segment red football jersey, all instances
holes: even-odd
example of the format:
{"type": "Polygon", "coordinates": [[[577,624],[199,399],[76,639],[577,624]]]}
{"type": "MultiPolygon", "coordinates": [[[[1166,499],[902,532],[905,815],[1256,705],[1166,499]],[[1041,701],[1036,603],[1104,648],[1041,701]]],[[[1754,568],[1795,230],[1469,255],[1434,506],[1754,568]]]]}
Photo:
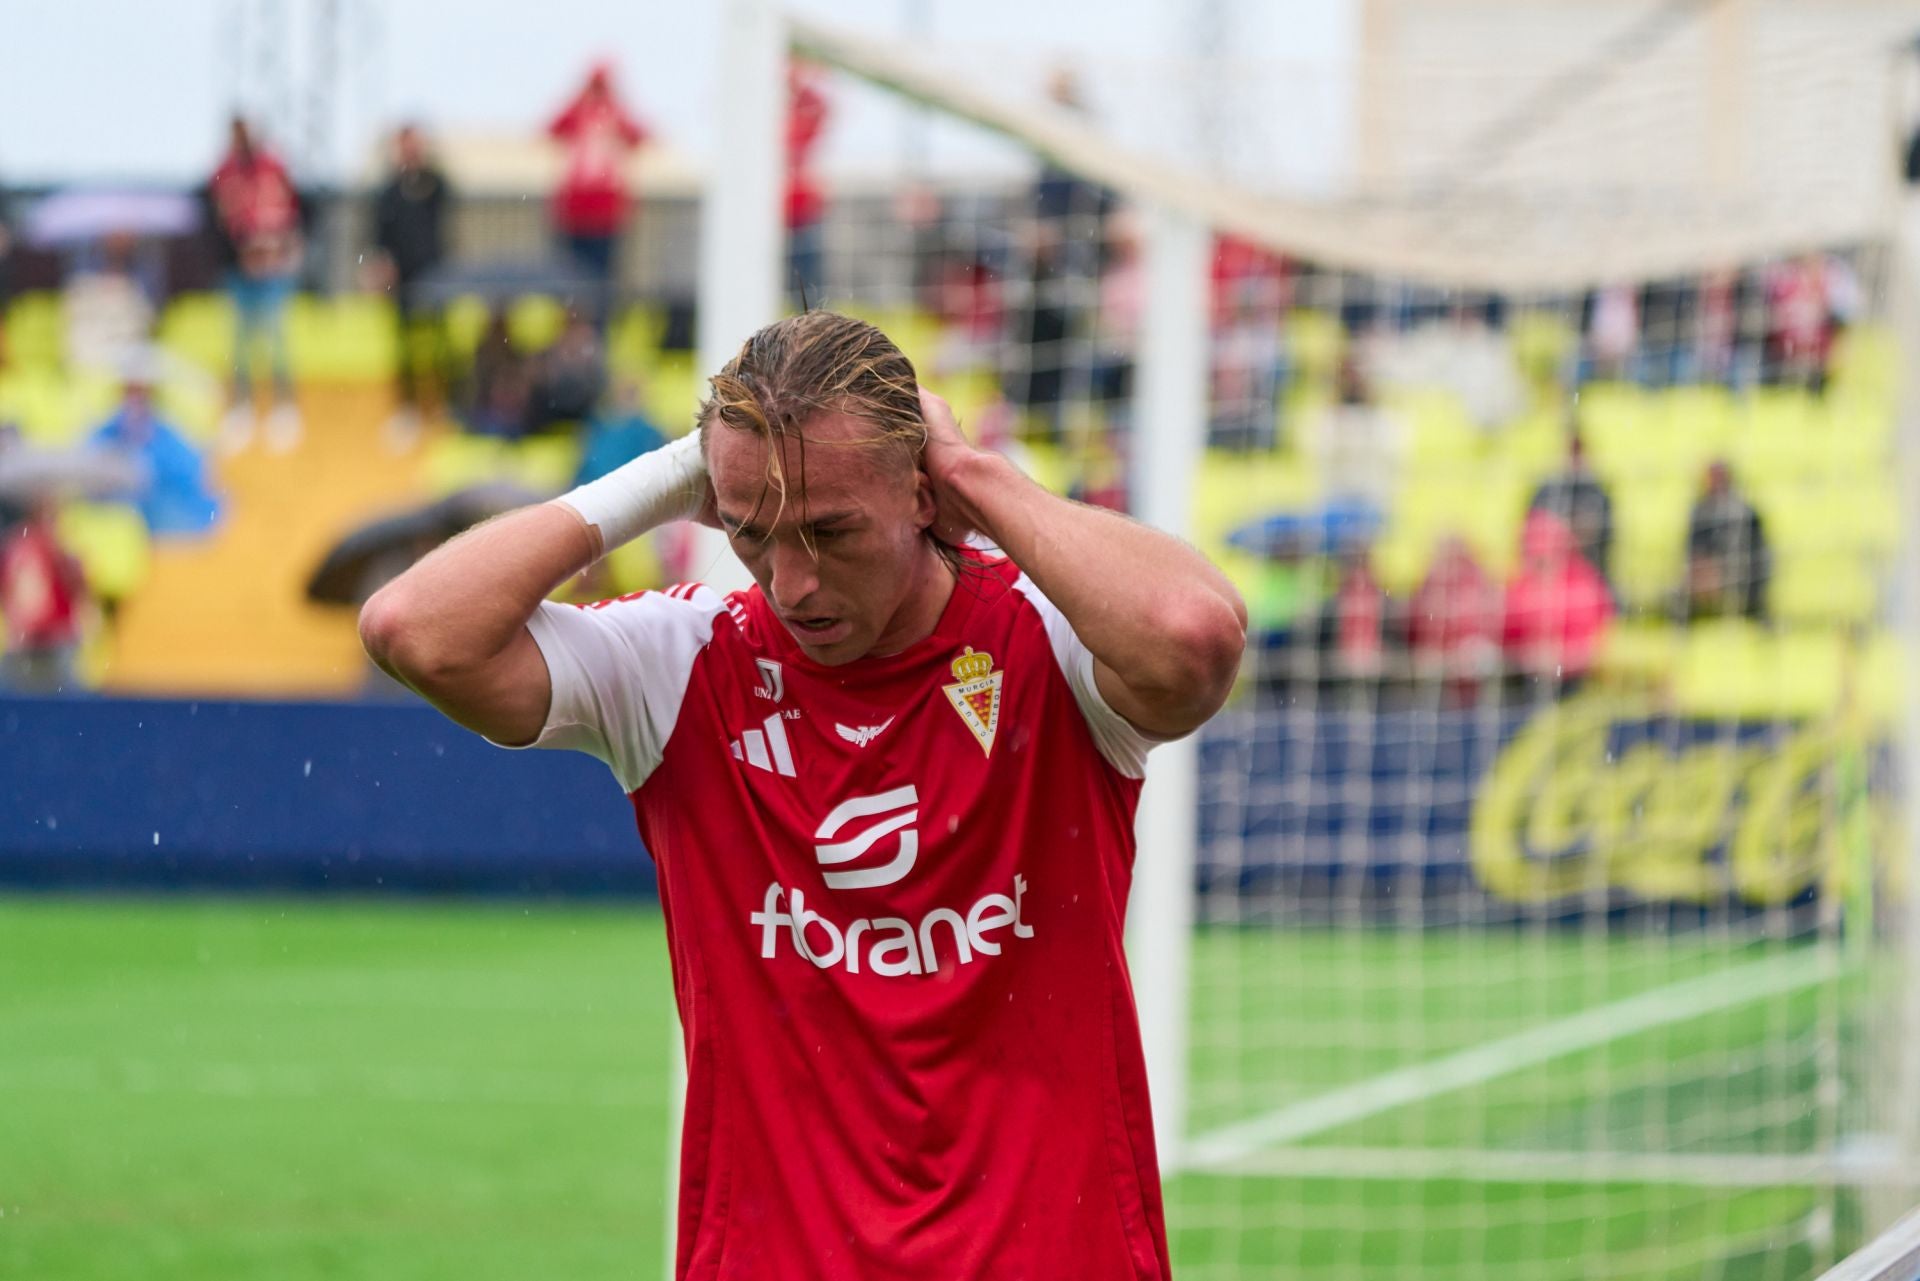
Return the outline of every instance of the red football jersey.
{"type": "Polygon", "coordinates": [[[1060,613],[1011,562],[977,557],[928,638],[897,654],[830,668],[807,659],[755,588],[725,598],[697,584],[584,607],[544,605],[528,625],[552,672],[554,696],[539,746],[580,748],[607,762],[633,799],[640,831],[656,862],[688,1062],[676,1273],[683,1278],[921,1281],[1164,1278],[1169,1270],[1142,1052],[1121,938],[1134,851],[1133,821],[1149,740],[1105,704],[1094,683],[1092,657],[1060,613]]]}

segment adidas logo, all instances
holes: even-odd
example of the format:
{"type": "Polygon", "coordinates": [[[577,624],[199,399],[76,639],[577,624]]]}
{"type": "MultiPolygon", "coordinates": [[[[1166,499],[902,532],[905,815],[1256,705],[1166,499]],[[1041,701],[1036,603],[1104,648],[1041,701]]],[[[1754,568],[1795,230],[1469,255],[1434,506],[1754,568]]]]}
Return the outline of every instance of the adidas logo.
{"type": "Polygon", "coordinates": [[[790,742],[784,727],[784,715],[776,712],[765,718],[762,729],[748,730],[729,744],[731,756],[753,767],[790,778],[797,777],[790,742]]]}

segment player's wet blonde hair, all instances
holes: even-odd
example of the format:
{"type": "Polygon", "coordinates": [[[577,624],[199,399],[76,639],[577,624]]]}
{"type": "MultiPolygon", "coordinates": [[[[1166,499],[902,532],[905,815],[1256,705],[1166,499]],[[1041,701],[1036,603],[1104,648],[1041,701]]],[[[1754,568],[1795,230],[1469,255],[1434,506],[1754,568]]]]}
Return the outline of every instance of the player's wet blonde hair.
{"type": "Polygon", "coordinates": [[[747,432],[767,442],[766,484],[747,523],[756,523],[771,496],[777,519],[795,492],[804,505],[809,443],[896,452],[903,467],[916,467],[928,437],[911,360],[879,329],[863,321],[830,311],[813,310],[765,326],[749,338],[738,354],[710,379],[710,393],[699,409],[698,425],[703,441],[717,427],[747,432]],[[852,442],[809,440],[802,428],[822,413],[846,413],[872,426],[873,435],[852,442]],[[784,445],[790,444],[794,475],[788,478],[784,445]]]}

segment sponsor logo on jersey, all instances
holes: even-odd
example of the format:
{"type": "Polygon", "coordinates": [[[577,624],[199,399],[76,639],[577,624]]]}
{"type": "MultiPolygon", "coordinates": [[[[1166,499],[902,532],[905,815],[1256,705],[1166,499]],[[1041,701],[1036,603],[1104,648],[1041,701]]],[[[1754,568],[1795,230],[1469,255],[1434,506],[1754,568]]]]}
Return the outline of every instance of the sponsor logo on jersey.
{"type": "Polygon", "coordinates": [[[997,730],[1003,682],[1005,673],[994,669],[992,656],[967,646],[963,654],[953,660],[951,668],[955,681],[942,687],[951,705],[981,746],[984,754],[990,756],[997,730]]]}
{"type": "Polygon", "coordinates": [[[863,748],[887,729],[895,718],[889,717],[885,722],[870,726],[849,726],[835,722],[835,729],[839,737],[859,747],[863,748]]]}
{"type": "Polygon", "coordinates": [[[753,691],[756,697],[778,702],[784,699],[784,677],[782,665],[779,661],[764,658],[756,658],[755,663],[761,678],[753,691]]]}
{"type": "Polygon", "coordinates": [[[1024,877],[1015,875],[1011,894],[987,893],[964,910],[936,907],[915,921],[900,917],[861,918],[839,925],[807,906],[804,890],[769,883],[761,910],[750,914],[750,924],[760,930],[760,957],[770,961],[779,954],[782,938],[789,940],[794,951],[821,970],[841,968],[852,974],[864,971],[886,978],[939,973],[949,961],[966,966],[980,957],[999,955],[1008,939],[1032,939],[1035,929],[1022,918],[1023,897],[1028,887],[1024,877]]]}
{"type": "Polygon", "coordinates": [[[790,741],[783,725],[789,714],[776,711],[762,722],[762,728],[749,730],[730,742],[730,752],[734,759],[743,761],[750,766],[789,778],[797,777],[790,741]]]}
{"type": "Polygon", "coordinates": [[[918,819],[916,786],[909,784],[883,793],[850,798],[837,804],[820,823],[815,834],[817,860],[822,867],[834,867],[860,859],[887,837],[898,832],[896,852],[884,865],[823,873],[826,885],[833,889],[865,889],[891,884],[905,878],[917,859],[919,836],[913,825],[918,819]],[[875,820],[842,839],[834,839],[860,819],[875,820]]]}

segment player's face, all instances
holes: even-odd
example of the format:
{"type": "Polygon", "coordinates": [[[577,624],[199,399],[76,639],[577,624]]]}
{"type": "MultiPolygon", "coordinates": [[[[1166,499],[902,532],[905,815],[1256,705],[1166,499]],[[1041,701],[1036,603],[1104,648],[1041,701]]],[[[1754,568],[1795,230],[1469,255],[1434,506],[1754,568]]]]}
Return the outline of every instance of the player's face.
{"type": "Polygon", "coordinates": [[[784,624],[810,658],[832,666],[887,651],[905,605],[927,574],[941,570],[923,533],[933,520],[933,498],[924,476],[897,448],[874,443],[872,426],[846,413],[820,415],[803,425],[804,444],[782,443],[782,467],[789,484],[786,501],[768,487],[768,443],[746,432],[716,426],[709,434],[706,453],[719,515],[733,547],[784,624]]]}

